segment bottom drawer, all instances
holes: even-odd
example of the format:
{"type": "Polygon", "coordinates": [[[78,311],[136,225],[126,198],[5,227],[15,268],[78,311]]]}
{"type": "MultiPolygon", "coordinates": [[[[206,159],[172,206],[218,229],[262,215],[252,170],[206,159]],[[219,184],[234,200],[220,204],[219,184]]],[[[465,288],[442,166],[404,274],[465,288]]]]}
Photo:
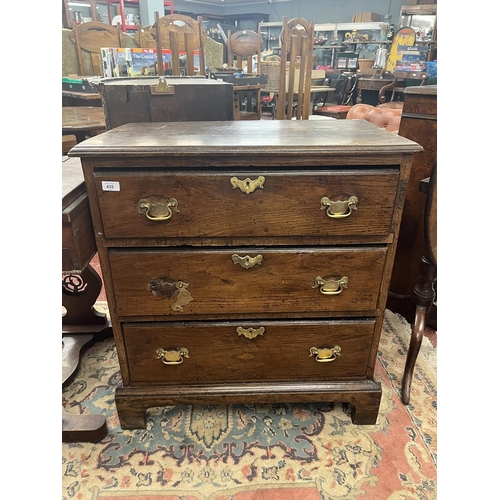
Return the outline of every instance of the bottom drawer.
{"type": "Polygon", "coordinates": [[[185,384],[234,382],[361,379],[365,376],[371,348],[375,321],[368,320],[241,322],[139,323],[124,323],[123,330],[131,385],[158,384],[185,384]]]}

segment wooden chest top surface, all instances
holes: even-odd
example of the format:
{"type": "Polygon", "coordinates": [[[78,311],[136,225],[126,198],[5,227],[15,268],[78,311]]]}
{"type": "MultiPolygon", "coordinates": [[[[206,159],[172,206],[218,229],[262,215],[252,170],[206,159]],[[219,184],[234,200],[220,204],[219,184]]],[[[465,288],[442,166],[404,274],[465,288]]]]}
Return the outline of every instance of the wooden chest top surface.
{"type": "Polygon", "coordinates": [[[409,86],[405,88],[404,93],[406,95],[414,94],[419,95],[433,96],[437,97],[437,85],[425,85],[421,86],[409,86]]]}
{"type": "MultiPolygon", "coordinates": [[[[150,77],[142,76],[139,78],[131,78],[127,77],[121,78],[104,78],[98,81],[99,88],[111,88],[119,86],[135,87],[140,88],[148,88],[152,86],[157,86],[159,82],[159,77],[150,77]]],[[[230,86],[233,84],[213,79],[207,79],[202,76],[182,77],[168,76],[164,78],[167,85],[180,85],[187,86],[199,85],[219,87],[230,86]]]]}
{"type": "Polygon", "coordinates": [[[307,154],[333,155],[387,153],[392,154],[412,154],[422,150],[421,146],[412,141],[381,129],[363,120],[348,120],[294,121],[270,120],[268,121],[238,121],[129,123],[98,135],[78,144],[69,152],[69,156],[92,157],[101,157],[118,156],[125,157],[177,155],[188,156],[212,155],[237,156],[242,155],[246,157],[277,153],[290,155],[307,154]]]}

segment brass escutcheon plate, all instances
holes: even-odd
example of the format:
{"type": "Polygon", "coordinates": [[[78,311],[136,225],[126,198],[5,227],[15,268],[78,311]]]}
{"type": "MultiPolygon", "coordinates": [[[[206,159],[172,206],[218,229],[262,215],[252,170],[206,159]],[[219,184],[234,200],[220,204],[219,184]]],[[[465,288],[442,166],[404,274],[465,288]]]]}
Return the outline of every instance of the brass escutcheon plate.
{"type": "Polygon", "coordinates": [[[250,269],[257,265],[262,265],[263,260],[263,256],[260,254],[254,257],[247,255],[243,257],[236,254],[233,254],[231,257],[234,264],[237,264],[246,269],[250,269]]]}
{"type": "Polygon", "coordinates": [[[247,338],[248,339],[253,339],[260,335],[261,336],[263,336],[265,332],[265,328],[264,327],[260,327],[256,329],[255,329],[251,327],[249,328],[238,327],[237,326],[236,331],[238,334],[238,336],[243,336],[247,338]]]}
{"type": "Polygon", "coordinates": [[[230,182],[234,189],[239,188],[243,193],[248,194],[252,193],[258,188],[264,189],[265,177],[263,176],[259,176],[253,180],[249,178],[244,178],[246,179],[241,180],[236,177],[231,177],[230,182]]]}
{"type": "Polygon", "coordinates": [[[155,88],[154,86],[150,87],[151,93],[151,94],[156,95],[173,95],[175,94],[175,90],[174,86],[167,84],[167,83],[164,77],[160,77],[158,83],[155,88]]]}

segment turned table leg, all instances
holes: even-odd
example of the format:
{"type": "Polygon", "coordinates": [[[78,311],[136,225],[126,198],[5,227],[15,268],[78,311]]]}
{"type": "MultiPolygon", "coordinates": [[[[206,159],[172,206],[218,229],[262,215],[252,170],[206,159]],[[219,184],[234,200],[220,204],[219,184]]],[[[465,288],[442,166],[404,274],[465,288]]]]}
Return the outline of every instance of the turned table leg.
{"type": "Polygon", "coordinates": [[[437,266],[425,257],[422,257],[420,265],[419,282],[414,288],[412,294],[412,302],[415,306],[415,314],[413,322],[409,347],[404,372],[402,386],[402,401],[406,406],[410,401],[410,396],[411,386],[415,364],[420,349],[425,328],[426,320],[428,311],[434,300],[435,294],[433,285],[437,278],[437,266]]]}

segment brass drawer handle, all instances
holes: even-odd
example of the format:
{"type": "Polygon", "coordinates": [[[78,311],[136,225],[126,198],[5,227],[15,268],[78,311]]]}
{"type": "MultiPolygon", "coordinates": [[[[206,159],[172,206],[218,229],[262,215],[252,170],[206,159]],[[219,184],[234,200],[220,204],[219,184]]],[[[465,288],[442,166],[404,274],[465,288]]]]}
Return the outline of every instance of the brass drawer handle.
{"type": "Polygon", "coordinates": [[[253,339],[260,335],[263,336],[265,332],[265,328],[261,327],[257,329],[251,328],[246,329],[242,327],[238,327],[237,326],[236,331],[238,333],[238,337],[242,335],[248,339],[253,339]]]}
{"type": "Polygon", "coordinates": [[[236,177],[231,177],[230,182],[233,187],[233,189],[238,188],[244,193],[249,194],[254,192],[258,188],[263,189],[265,181],[265,176],[258,176],[256,179],[252,180],[250,178],[246,178],[243,180],[241,180],[236,177]]]}
{"type": "Polygon", "coordinates": [[[193,298],[188,290],[189,284],[180,280],[173,281],[163,278],[155,278],[148,283],[148,287],[151,291],[152,295],[161,298],[169,298],[175,295],[177,301],[171,305],[171,310],[176,311],[183,312],[183,307],[191,302],[193,298]]]}
{"type": "Polygon", "coordinates": [[[336,345],[333,347],[324,348],[310,347],[310,353],[309,357],[314,356],[316,361],[325,363],[326,362],[331,362],[335,360],[340,354],[341,350],[340,346],[336,345]]]}
{"type": "Polygon", "coordinates": [[[337,295],[342,292],[343,288],[347,288],[348,282],[348,277],[344,276],[338,279],[332,278],[323,278],[319,276],[315,278],[313,288],[320,288],[320,293],[327,295],[337,295]]]}
{"type": "Polygon", "coordinates": [[[254,257],[250,257],[249,255],[242,257],[234,253],[231,257],[234,264],[238,264],[242,267],[246,269],[252,268],[256,265],[261,265],[264,257],[260,254],[254,257]]]}
{"type": "Polygon", "coordinates": [[[174,198],[157,197],[156,199],[141,199],[138,204],[139,214],[145,214],[148,219],[155,221],[162,221],[169,220],[172,216],[174,211],[179,213],[178,205],[178,201],[174,198]]]}
{"type": "Polygon", "coordinates": [[[166,350],[159,348],[156,351],[156,359],[161,359],[164,364],[169,365],[177,365],[183,363],[184,358],[189,358],[188,349],[183,347],[178,349],[170,350],[166,350]]]}
{"type": "Polygon", "coordinates": [[[357,206],[358,198],[355,196],[350,196],[347,201],[333,201],[326,197],[321,198],[321,210],[326,210],[327,217],[338,219],[347,217],[351,215],[352,211],[357,210],[357,206]]]}

